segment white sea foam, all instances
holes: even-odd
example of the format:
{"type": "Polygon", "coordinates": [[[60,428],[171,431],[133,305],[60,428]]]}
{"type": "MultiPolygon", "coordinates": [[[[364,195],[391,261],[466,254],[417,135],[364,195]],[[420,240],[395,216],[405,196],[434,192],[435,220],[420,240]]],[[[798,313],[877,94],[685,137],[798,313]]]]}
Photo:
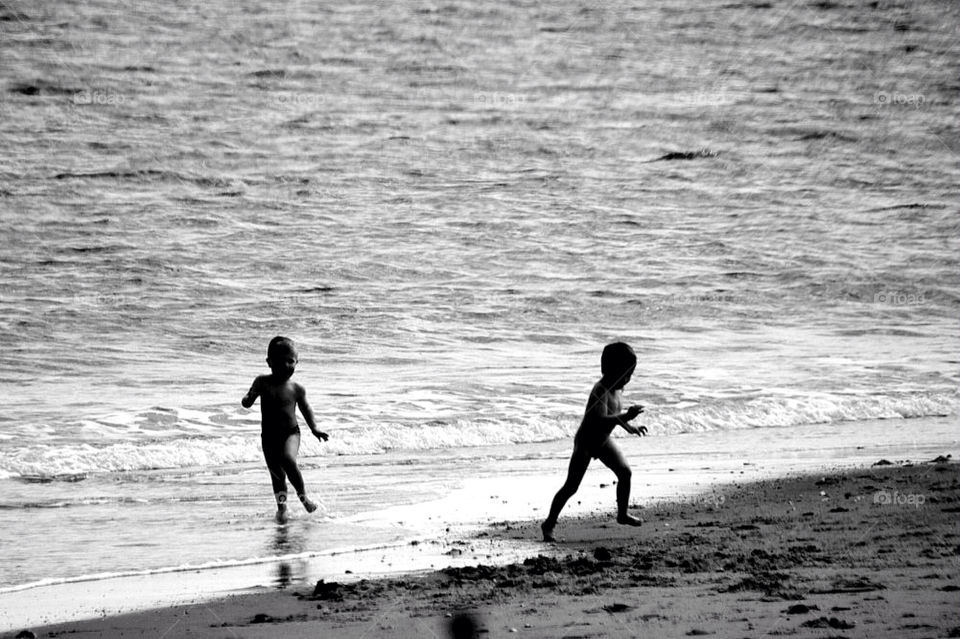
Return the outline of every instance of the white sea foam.
{"type": "Polygon", "coordinates": [[[946,394],[916,394],[893,397],[887,396],[872,396],[860,397],[820,395],[801,398],[765,398],[736,401],[719,401],[676,410],[651,411],[646,418],[656,432],[667,434],[673,433],[746,428],[780,427],[814,423],[909,418],[950,415],[957,411],[958,403],[957,396],[946,394]]]}
{"type": "MultiPolygon", "coordinates": [[[[753,428],[773,428],[815,423],[886,419],[904,419],[955,414],[958,406],[957,395],[926,393],[894,396],[874,396],[816,395],[794,398],[756,398],[741,400],[716,400],[677,407],[649,408],[640,420],[653,436],[667,436],[680,433],[753,428]]],[[[208,468],[230,464],[258,462],[262,457],[258,436],[174,438],[144,443],[128,442],[103,445],[40,445],[16,450],[0,462],[0,474],[37,481],[52,478],[75,480],[89,473],[125,472],[158,469],[208,468]]],[[[425,450],[549,441],[570,437],[576,430],[577,420],[557,420],[519,419],[515,421],[458,421],[453,423],[433,422],[418,425],[386,424],[347,427],[332,431],[330,440],[321,445],[305,433],[301,450],[302,456],[351,455],[375,454],[397,450],[425,450]]]]}

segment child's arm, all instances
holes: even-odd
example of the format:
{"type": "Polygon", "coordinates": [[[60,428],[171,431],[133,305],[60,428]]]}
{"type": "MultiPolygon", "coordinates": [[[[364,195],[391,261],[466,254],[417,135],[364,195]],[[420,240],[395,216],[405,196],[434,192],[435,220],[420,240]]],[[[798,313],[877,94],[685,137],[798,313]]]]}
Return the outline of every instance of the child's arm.
{"type": "Polygon", "coordinates": [[[257,377],[254,381],[248,393],[242,398],[241,403],[244,408],[249,408],[254,404],[260,393],[260,384],[261,378],[257,377]]]}
{"type": "Polygon", "coordinates": [[[643,412],[643,407],[639,405],[631,405],[624,415],[624,419],[620,425],[628,432],[636,435],[643,436],[647,434],[647,428],[643,426],[634,427],[627,423],[643,412]]]}
{"type": "Polygon", "coordinates": [[[302,386],[297,385],[297,404],[308,426],[313,433],[320,441],[328,441],[329,435],[317,429],[312,409],[307,401],[305,390],[302,386]]]}

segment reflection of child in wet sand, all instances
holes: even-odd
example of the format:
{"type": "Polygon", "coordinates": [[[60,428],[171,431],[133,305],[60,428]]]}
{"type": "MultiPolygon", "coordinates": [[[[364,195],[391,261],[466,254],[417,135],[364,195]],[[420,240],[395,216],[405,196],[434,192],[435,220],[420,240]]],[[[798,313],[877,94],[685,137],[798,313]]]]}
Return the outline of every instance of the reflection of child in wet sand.
{"type": "Polygon", "coordinates": [[[286,478],[288,477],[305,509],[309,512],[315,511],[318,506],[307,497],[303,480],[296,462],[300,441],[300,432],[295,412],[298,407],[311,431],[321,441],[326,441],[329,435],[317,429],[312,410],[306,399],[304,387],[290,379],[298,362],[298,355],[293,340],[279,336],[272,339],[268,347],[267,360],[272,374],[258,376],[241,402],[245,408],[250,408],[259,396],[261,400],[262,430],[261,439],[263,452],[271,477],[278,508],[276,518],[279,523],[285,523],[287,519],[287,495],[286,478]]]}
{"type": "Polygon", "coordinates": [[[553,499],[548,517],[541,526],[545,541],[554,541],[553,532],[560,512],[568,501],[576,492],[592,459],[598,459],[614,472],[618,479],[617,491],[618,523],[634,526],[641,526],[641,521],[627,512],[630,491],[631,471],[621,452],[610,438],[612,431],[619,425],[631,434],[646,435],[646,427],[633,427],[628,423],[640,414],[644,408],[634,405],[621,414],[621,396],[623,387],[629,382],[636,366],[637,358],[631,346],[618,341],[604,347],[601,359],[601,378],[592,389],[581,424],[575,436],[573,453],[570,460],[567,479],[553,499]]]}

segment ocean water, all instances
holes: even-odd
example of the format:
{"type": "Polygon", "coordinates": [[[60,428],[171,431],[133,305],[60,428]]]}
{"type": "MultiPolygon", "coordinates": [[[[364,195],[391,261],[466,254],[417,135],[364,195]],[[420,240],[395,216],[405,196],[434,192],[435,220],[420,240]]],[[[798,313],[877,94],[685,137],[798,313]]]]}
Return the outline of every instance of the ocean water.
{"type": "Polygon", "coordinates": [[[795,446],[797,428],[843,423],[838,446],[880,445],[873,435],[906,428],[913,451],[952,444],[960,378],[960,150],[956,34],[960,7],[948,2],[530,2],[363,3],[335,7],[300,1],[157,5],[43,0],[0,8],[0,560],[0,589],[89,575],[225,562],[402,541],[424,527],[410,521],[385,531],[364,518],[389,506],[426,502],[460,487],[481,459],[539,467],[539,445],[551,446],[545,468],[560,465],[608,341],[633,343],[641,361],[626,396],[648,407],[643,421],[655,439],[743,432],[772,449],[795,446]],[[300,460],[327,513],[301,525],[301,545],[292,550],[275,540],[268,478],[260,460],[258,413],[238,406],[253,377],[263,372],[266,343],[280,333],[301,345],[298,373],[329,443],[304,440],[300,460]]]}

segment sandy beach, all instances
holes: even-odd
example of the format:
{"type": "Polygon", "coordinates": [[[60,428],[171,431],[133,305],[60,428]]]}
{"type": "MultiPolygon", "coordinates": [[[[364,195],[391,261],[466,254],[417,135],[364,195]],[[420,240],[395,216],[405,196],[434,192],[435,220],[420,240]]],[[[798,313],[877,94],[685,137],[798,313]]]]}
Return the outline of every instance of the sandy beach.
{"type": "MultiPolygon", "coordinates": [[[[926,463],[894,463],[725,486],[681,502],[659,504],[640,510],[645,524],[639,529],[618,526],[605,514],[561,519],[555,552],[507,565],[476,565],[379,580],[347,581],[233,596],[210,602],[34,629],[12,632],[7,636],[148,637],[438,637],[455,636],[600,637],[763,637],[960,637],[960,594],[958,528],[960,466],[942,457],[926,463]]],[[[479,534],[484,541],[536,538],[538,521],[502,522],[479,534]]],[[[476,539],[446,540],[467,550],[476,539]]]]}

